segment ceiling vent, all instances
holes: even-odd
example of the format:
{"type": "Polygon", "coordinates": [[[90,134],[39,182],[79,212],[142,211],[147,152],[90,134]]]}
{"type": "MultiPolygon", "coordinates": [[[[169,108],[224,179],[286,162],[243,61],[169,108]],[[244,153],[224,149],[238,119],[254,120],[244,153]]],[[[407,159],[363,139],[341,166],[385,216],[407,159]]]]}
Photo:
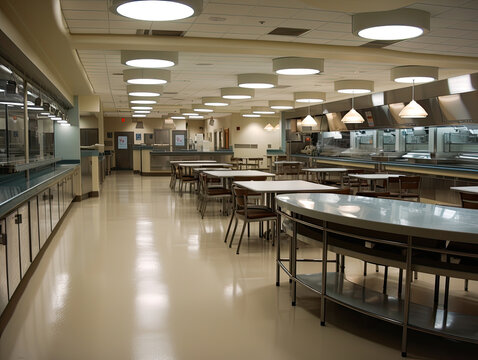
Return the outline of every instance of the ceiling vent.
{"type": "Polygon", "coordinates": [[[401,40],[376,40],[374,41],[373,41],[360,45],[361,47],[374,48],[383,48],[387,46],[389,46],[398,42],[403,41],[401,40]]]}
{"type": "Polygon", "coordinates": [[[166,30],[155,30],[141,29],[137,29],[136,31],[136,35],[140,35],[159,36],[166,36],[179,37],[183,37],[185,33],[184,31],[166,30]]]}
{"type": "Polygon", "coordinates": [[[293,36],[297,37],[311,30],[309,29],[292,28],[284,27],[278,27],[267,34],[272,35],[292,36],[293,36]]]}

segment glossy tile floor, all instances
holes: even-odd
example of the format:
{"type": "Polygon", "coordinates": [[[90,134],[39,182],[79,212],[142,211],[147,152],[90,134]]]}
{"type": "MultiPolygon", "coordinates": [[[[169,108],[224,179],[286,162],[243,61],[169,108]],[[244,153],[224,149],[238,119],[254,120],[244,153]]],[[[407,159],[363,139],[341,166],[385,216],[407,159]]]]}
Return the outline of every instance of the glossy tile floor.
{"type": "MultiPolygon", "coordinates": [[[[250,241],[245,243],[239,256],[222,242],[228,219],[219,215],[219,206],[211,206],[202,221],[196,212],[195,196],[186,193],[183,198],[170,191],[168,178],[142,177],[128,172],[120,172],[106,178],[100,198],[75,203],[43,257],[0,340],[0,359],[57,360],[133,359],[137,360],[194,359],[400,359],[400,328],[359,314],[332,304],[328,305],[327,327],[320,327],[318,297],[299,286],[298,307],[291,307],[288,283],[284,276],[281,287],[275,287],[274,249],[269,243],[256,238],[257,229],[253,227],[250,241]]],[[[409,347],[409,358],[428,358],[451,359],[472,358],[476,355],[478,347],[411,332],[409,347]]],[[[478,300],[476,283],[470,282],[470,289],[461,302],[451,300],[451,306],[467,305],[475,311],[478,300]]],[[[415,285],[423,297],[431,297],[431,280],[422,275],[415,285]]],[[[351,260],[347,264],[347,275],[358,280],[362,266],[360,262],[351,260]]],[[[381,288],[381,275],[370,267],[366,285],[381,288]]],[[[316,249],[305,246],[301,251],[315,255],[316,249]]],[[[453,283],[456,292],[460,292],[462,282],[453,283]]],[[[391,273],[390,289],[397,285],[391,273]]]]}

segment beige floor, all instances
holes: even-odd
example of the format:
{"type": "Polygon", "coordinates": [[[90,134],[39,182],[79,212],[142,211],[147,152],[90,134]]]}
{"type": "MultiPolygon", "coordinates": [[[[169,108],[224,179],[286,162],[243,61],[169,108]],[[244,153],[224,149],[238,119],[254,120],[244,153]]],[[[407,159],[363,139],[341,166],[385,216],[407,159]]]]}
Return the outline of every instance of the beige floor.
{"type": "MultiPolygon", "coordinates": [[[[17,307],[15,313],[0,340],[0,359],[82,360],[239,359],[400,359],[400,328],[358,314],[331,304],[328,308],[328,322],[326,327],[320,327],[318,297],[299,287],[298,307],[291,307],[287,280],[283,277],[282,287],[275,287],[274,248],[255,237],[257,230],[253,229],[251,240],[245,244],[239,257],[222,242],[228,219],[218,215],[219,206],[211,207],[203,220],[197,215],[194,197],[188,193],[182,198],[169,190],[167,178],[142,177],[122,171],[107,178],[99,198],[76,203],[52,242],[17,307]]],[[[470,359],[477,353],[478,347],[412,332],[410,339],[409,354],[411,358],[470,359]]],[[[464,297],[462,302],[452,300],[452,306],[460,306],[464,303],[473,311],[477,309],[478,300],[476,283],[468,294],[463,293],[461,282],[454,284],[454,293],[464,297]]],[[[361,263],[348,261],[346,274],[360,282],[361,263]]],[[[425,275],[414,285],[425,298],[430,296],[431,285],[425,275]]],[[[377,274],[369,267],[368,285],[380,287],[381,274],[377,274]]],[[[300,251],[314,253],[315,249],[305,247],[300,251]]],[[[391,291],[395,287],[392,272],[391,291]]]]}

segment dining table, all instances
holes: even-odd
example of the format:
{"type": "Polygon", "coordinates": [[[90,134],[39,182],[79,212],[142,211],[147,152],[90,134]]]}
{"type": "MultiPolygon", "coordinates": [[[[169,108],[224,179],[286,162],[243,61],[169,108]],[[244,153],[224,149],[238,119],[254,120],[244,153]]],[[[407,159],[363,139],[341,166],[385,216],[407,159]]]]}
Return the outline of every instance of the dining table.
{"type": "MultiPolygon", "coordinates": [[[[367,180],[370,184],[370,189],[375,192],[376,186],[376,182],[380,180],[386,180],[386,189],[388,189],[388,181],[390,178],[394,178],[399,177],[404,175],[400,174],[394,174],[380,173],[377,173],[373,174],[348,174],[349,177],[356,178],[362,180],[367,180]]],[[[359,183],[359,192],[361,189],[361,187],[359,183]]]]}
{"type": "Polygon", "coordinates": [[[317,177],[317,181],[323,184],[326,180],[326,175],[332,173],[339,173],[340,177],[341,185],[343,185],[343,173],[347,172],[349,170],[345,168],[305,168],[301,170],[306,173],[306,178],[308,182],[309,180],[309,175],[310,175],[315,173],[317,177]]]}

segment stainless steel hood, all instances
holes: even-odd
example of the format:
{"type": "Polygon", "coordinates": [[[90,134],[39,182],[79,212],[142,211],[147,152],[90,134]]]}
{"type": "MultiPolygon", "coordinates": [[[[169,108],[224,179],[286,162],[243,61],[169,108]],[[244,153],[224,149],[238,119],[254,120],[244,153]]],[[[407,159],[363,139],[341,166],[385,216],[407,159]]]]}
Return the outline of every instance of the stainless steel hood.
{"type": "MultiPolygon", "coordinates": [[[[321,104],[310,107],[311,114],[317,117],[324,114],[327,121],[321,123],[329,125],[327,130],[324,125],[320,126],[322,131],[341,131],[380,128],[407,128],[419,126],[436,126],[459,125],[473,123],[478,125],[478,72],[470,75],[465,75],[415,86],[415,100],[428,112],[428,117],[424,119],[402,119],[398,115],[402,108],[410,102],[412,92],[410,87],[356,97],[354,101],[354,107],[364,118],[365,122],[361,124],[342,124],[341,119],[350,109],[352,105],[350,99],[321,104]]],[[[308,112],[308,108],[300,108],[283,112],[286,119],[296,119],[303,118],[308,112]]]]}

